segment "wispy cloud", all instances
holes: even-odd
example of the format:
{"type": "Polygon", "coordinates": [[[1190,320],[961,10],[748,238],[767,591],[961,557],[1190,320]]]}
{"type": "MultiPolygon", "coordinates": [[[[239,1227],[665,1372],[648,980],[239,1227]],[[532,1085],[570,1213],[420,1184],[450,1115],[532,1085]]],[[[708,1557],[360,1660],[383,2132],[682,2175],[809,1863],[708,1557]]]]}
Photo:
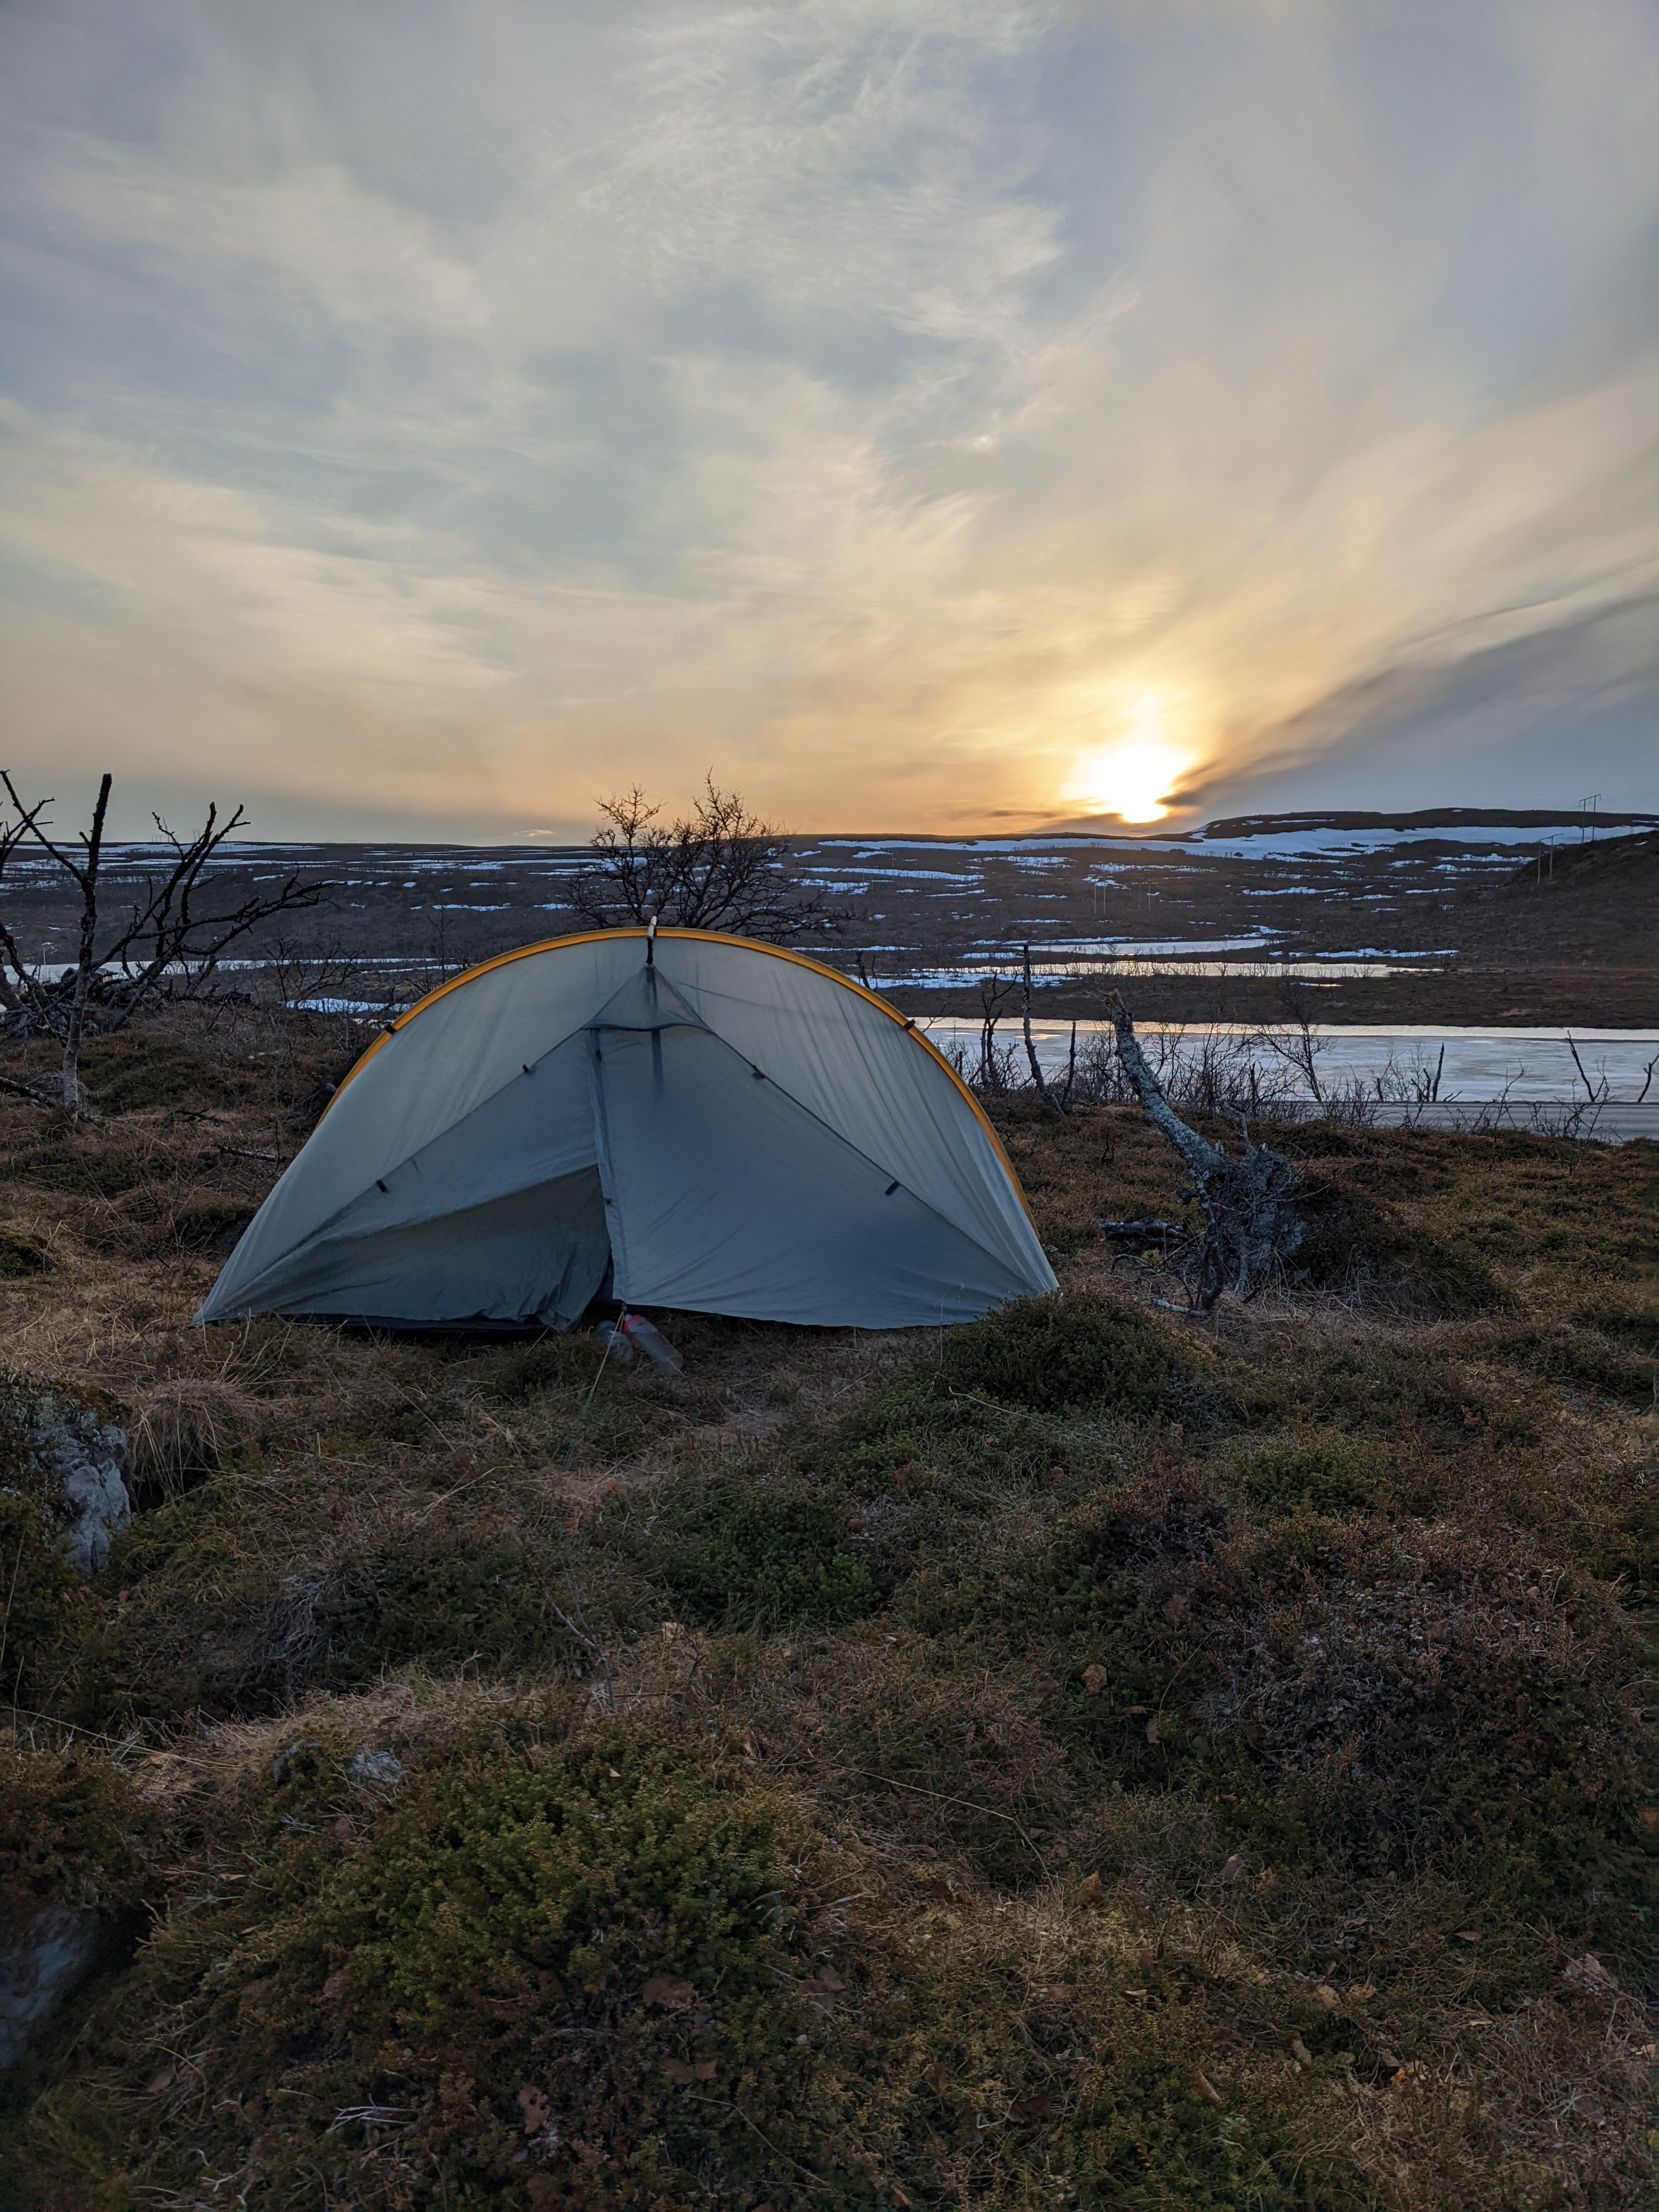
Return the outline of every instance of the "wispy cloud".
{"type": "Polygon", "coordinates": [[[1649,793],[1659,477],[1652,432],[1659,320],[1642,256],[1659,185],[1659,27],[1628,0],[1354,10],[1326,0],[1085,9],[998,0],[828,0],[553,10],[509,0],[410,0],[393,15],[300,3],[273,13],[174,1],[26,0],[0,19],[6,408],[0,416],[0,644],[11,670],[13,756],[34,781],[119,769],[135,799],[246,793],[266,830],[496,835],[583,822],[595,792],[637,779],[677,793],[711,765],[793,823],[942,825],[1065,812],[1080,759],[1157,712],[1194,805],[1282,798],[1574,797],[1587,776],[1633,800],[1649,793]]]}

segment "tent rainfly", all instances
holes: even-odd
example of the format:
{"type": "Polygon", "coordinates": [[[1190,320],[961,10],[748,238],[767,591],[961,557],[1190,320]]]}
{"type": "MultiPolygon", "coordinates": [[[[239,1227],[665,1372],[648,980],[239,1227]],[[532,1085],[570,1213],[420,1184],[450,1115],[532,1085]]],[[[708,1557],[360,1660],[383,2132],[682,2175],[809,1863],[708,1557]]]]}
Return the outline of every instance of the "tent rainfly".
{"type": "Polygon", "coordinates": [[[896,1328],[968,1320],[1006,1299],[1054,1289],[1055,1282],[1000,1142],[962,1080],[915,1028],[875,995],[810,958],[741,939],[689,931],[617,930],[568,938],[505,955],[451,981],[413,1007],[361,1058],[241,1239],[196,1319],[206,1322],[271,1312],[422,1326],[488,1322],[568,1328],[612,1273],[613,1295],[626,1303],[817,1325],[896,1328]]]}

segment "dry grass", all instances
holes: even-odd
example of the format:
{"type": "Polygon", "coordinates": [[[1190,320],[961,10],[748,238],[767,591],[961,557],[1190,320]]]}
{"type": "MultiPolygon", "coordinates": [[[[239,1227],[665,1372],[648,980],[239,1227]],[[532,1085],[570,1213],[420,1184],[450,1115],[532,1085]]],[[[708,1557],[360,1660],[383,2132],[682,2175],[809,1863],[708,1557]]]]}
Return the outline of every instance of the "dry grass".
{"type": "Polygon", "coordinates": [[[100,1071],[104,1119],[86,1129],[4,1097],[0,1317],[10,1364],[96,1386],[125,1408],[139,1512],[106,1571],[37,1643],[12,1722],[16,1776],[0,1864],[72,1755],[131,1827],[63,1861],[113,1915],[108,1958],[13,2079],[4,2116],[22,2206],[198,2205],[206,2172],[250,2204],[857,2204],[1630,2207],[1650,2185],[1642,2080],[1654,2027],[1640,2001],[1658,1820],[1649,1726],[1655,1541],[1645,1148],[1305,1127],[1279,1134],[1305,1156],[1323,1224],[1304,1280],[1199,1322],[1158,1310],[1168,1273],[1097,1237],[1097,1217],[1177,1213],[1171,1164],[1135,1115],[1113,1109],[1059,1123],[1009,1103],[1005,1130],[1064,1285],[1053,1307],[960,1335],[892,1338],[672,1316],[684,1376],[598,1370],[592,1342],[386,1341],[271,1322],[202,1333],[188,1321],[234,1236],[343,1067],[338,1030],[247,1012],[125,1042],[100,1071]],[[695,1982],[701,1844],[636,1889],[627,1967],[568,2015],[611,2053],[567,2139],[526,2129],[520,2085],[563,2111],[536,2028],[556,1945],[510,2021],[456,1999],[396,2049],[368,2041],[374,1992],[324,2002],[375,1881],[406,1885],[453,1772],[509,1803],[604,1741],[617,1786],[665,1790],[652,1832],[677,1837],[700,1790],[743,1807],[788,1920],[787,2003],[740,1946],[708,2018],[713,2089],[640,1993],[652,1971],[695,1982]],[[396,1759],[366,1784],[345,1763],[364,1749],[396,1759]],[[419,2120],[336,2123],[382,2106],[419,2120]]]}

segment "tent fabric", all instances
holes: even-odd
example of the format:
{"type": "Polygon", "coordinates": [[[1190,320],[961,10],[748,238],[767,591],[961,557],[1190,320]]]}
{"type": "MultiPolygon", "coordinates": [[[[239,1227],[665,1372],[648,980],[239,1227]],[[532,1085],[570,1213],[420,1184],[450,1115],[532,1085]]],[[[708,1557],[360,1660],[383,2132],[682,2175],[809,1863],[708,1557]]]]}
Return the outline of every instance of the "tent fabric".
{"type": "Polygon", "coordinates": [[[1009,1164],[964,1085],[922,1037],[873,994],[800,955],[708,933],[611,931],[528,948],[456,978],[414,1008],[361,1060],[246,1233],[197,1317],[204,1322],[273,1311],[428,1323],[487,1321],[569,1325],[612,1273],[615,1295],[627,1302],[807,1323],[887,1328],[970,1319],[1004,1300],[1055,1286],[1009,1164]]]}

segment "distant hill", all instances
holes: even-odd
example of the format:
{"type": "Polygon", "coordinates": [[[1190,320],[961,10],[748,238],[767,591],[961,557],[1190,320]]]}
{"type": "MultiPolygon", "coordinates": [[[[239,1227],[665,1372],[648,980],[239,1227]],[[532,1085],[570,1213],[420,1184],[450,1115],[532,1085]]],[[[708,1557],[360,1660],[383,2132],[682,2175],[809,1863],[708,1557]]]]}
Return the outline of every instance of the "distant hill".
{"type": "Polygon", "coordinates": [[[1541,860],[1535,855],[1526,861],[1507,880],[1509,884],[1522,890],[1553,889],[1561,891],[1632,884],[1638,875],[1645,878],[1659,860],[1659,830],[1648,830],[1632,836],[1601,837],[1578,844],[1558,846],[1541,860]]]}
{"type": "Polygon", "coordinates": [[[1593,831],[1598,839],[1616,830],[1659,827],[1659,816],[1649,813],[1597,812],[1592,817],[1571,809],[1443,808],[1395,812],[1346,811],[1308,811],[1222,818],[1206,823],[1201,834],[1206,838],[1241,837],[1322,830],[1389,830],[1424,833],[1437,830],[1533,829],[1574,833],[1593,831]]]}

